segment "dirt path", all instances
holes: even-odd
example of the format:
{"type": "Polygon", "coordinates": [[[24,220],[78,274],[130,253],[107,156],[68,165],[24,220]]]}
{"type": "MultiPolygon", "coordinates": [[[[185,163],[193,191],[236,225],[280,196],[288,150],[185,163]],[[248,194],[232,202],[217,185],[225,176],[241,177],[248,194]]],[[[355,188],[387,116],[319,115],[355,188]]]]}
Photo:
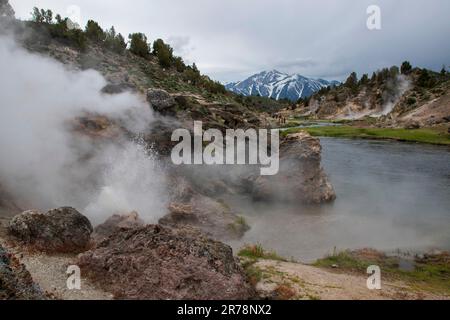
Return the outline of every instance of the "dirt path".
{"type": "Polygon", "coordinates": [[[308,299],[331,300],[389,300],[393,299],[408,300],[450,299],[450,297],[435,295],[431,293],[414,290],[403,282],[389,282],[382,279],[382,290],[369,290],[366,285],[367,281],[367,277],[357,275],[338,273],[315,267],[296,263],[281,262],[269,260],[261,260],[253,265],[261,274],[261,280],[257,285],[258,292],[263,293],[268,296],[278,295],[280,299],[308,299]]]}
{"type": "Polygon", "coordinates": [[[21,252],[18,248],[6,243],[0,239],[0,243],[11,253],[16,255],[19,259],[26,267],[35,282],[40,286],[42,290],[48,293],[56,299],[67,300],[109,300],[113,298],[113,295],[95,287],[90,281],[83,279],[83,275],[81,275],[81,290],[69,290],[67,286],[67,280],[69,276],[66,272],[69,265],[73,265],[73,261],[76,259],[76,255],[47,255],[36,253],[21,252]]]}
{"type": "Polygon", "coordinates": [[[32,253],[24,251],[5,240],[5,227],[8,220],[5,216],[0,221],[0,244],[12,254],[19,258],[20,262],[24,264],[35,282],[40,286],[42,290],[48,293],[56,299],[67,300],[109,300],[114,297],[110,294],[96,287],[89,281],[84,279],[81,273],[81,290],[69,290],[67,286],[67,280],[69,276],[66,272],[69,265],[73,265],[77,255],[48,255],[37,253],[32,253]]]}

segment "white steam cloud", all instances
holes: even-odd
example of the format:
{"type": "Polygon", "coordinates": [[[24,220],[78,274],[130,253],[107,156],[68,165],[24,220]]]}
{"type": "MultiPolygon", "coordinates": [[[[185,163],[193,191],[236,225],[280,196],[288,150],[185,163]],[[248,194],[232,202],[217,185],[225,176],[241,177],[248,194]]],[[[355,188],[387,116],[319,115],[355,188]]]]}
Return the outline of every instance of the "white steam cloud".
{"type": "Polygon", "coordinates": [[[411,81],[404,75],[397,75],[394,81],[390,80],[387,85],[390,90],[388,94],[384,97],[385,103],[383,106],[383,110],[380,115],[388,115],[392,112],[396,105],[404,94],[411,88],[411,81]]]}
{"type": "Polygon", "coordinates": [[[165,175],[155,159],[140,144],[123,139],[114,143],[100,143],[71,131],[69,123],[75,118],[88,112],[101,114],[120,121],[130,132],[138,133],[149,127],[154,117],[148,105],[140,96],[129,93],[114,95],[101,94],[101,90],[106,84],[105,79],[96,71],[70,71],[64,65],[45,57],[25,51],[8,38],[0,36],[0,183],[28,208],[46,209],[63,206],[73,206],[85,214],[95,223],[100,223],[114,213],[136,210],[148,222],[154,222],[165,213],[166,204],[165,175]]]}

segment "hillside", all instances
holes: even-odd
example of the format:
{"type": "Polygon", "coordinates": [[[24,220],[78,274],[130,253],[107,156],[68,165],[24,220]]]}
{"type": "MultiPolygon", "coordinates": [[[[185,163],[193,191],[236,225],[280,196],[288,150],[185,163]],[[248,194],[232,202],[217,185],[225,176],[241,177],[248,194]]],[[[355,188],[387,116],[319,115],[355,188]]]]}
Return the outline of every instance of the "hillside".
{"type": "Polygon", "coordinates": [[[265,71],[254,75],[242,81],[232,83],[225,85],[226,89],[232,92],[246,96],[259,96],[266,97],[277,100],[288,100],[294,102],[302,98],[307,98],[309,97],[321,89],[340,84],[336,81],[328,81],[321,79],[310,79],[298,74],[291,75],[274,70],[270,71],[265,71]]]}
{"type": "Polygon", "coordinates": [[[324,89],[315,94],[311,98],[301,102],[296,108],[295,114],[310,117],[314,119],[341,120],[367,120],[371,124],[377,123],[383,126],[403,126],[413,128],[426,127],[450,123],[450,74],[444,70],[440,73],[425,69],[414,68],[406,61],[401,68],[394,66],[388,69],[381,70],[373,74],[370,79],[367,74],[358,80],[356,74],[352,74],[344,84],[334,88],[324,89]]]}
{"type": "Polygon", "coordinates": [[[109,83],[104,92],[115,93],[131,90],[146,95],[149,89],[160,89],[166,91],[175,100],[175,104],[168,110],[156,110],[165,115],[171,115],[186,125],[194,120],[203,120],[205,127],[230,128],[266,127],[271,113],[276,112],[286,107],[287,103],[259,97],[249,97],[245,98],[227,91],[221,84],[200,73],[195,64],[189,66],[184,63],[182,58],[174,55],[171,46],[158,39],[151,45],[143,34],[138,33],[130,36],[141,35],[139,44],[145,46],[144,54],[133,47],[133,38],[128,46],[123,37],[115,32],[114,28],[107,30],[102,30],[95,21],[90,21],[93,30],[66,29],[67,19],[62,19],[59,15],[54,19],[45,18],[45,9],[41,17],[36,17],[31,21],[23,21],[12,19],[3,19],[0,34],[13,34],[15,40],[30,51],[52,57],[73,69],[80,70],[94,69],[100,72],[109,83]]]}

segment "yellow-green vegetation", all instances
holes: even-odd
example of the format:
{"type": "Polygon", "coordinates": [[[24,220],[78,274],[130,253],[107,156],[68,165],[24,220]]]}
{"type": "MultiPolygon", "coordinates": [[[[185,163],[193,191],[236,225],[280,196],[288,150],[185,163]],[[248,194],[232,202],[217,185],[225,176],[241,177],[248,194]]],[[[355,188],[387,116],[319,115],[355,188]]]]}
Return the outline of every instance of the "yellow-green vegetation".
{"type": "Polygon", "coordinates": [[[377,265],[381,268],[383,277],[403,281],[409,284],[412,288],[425,290],[436,293],[441,293],[450,295],[450,254],[446,253],[431,255],[426,255],[421,258],[416,257],[410,261],[411,265],[411,270],[403,270],[400,266],[401,257],[391,257],[374,250],[367,249],[358,251],[346,251],[335,253],[317,261],[314,265],[318,267],[332,268],[334,266],[339,271],[347,271],[366,274],[367,267],[371,265],[377,265]]]}
{"type": "Polygon", "coordinates": [[[247,222],[245,218],[241,216],[238,216],[234,222],[229,224],[228,226],[231,230],[232,231],[238,234],[240,234],[249,230],[250,230],[250,227],[247,222]]]}
{"type": "Polygon", "coordinates": [[[286,262],[287,260],[276,253],[272,251],[267,251],[259,244],[255,245],[248,245],[239,251],[238,256],[254,260],[262,259],[269,260],[284,261],[286,262]]]}
{"type": "Polygon", "coordinates": [[[303,130],[314,136],[330,137],[351,138],[378,139],[387,139],[410,142],[416,142],[440,145],[450,145],[450,134],[438,129],[430,128],[414,129],[410,130],[406,129],[376,128],[364,128],[349,126],[329,126],[325,127],[304,128],[300,129],[296,128],[285,130],[282,135],[292,134],[303,130]]]}

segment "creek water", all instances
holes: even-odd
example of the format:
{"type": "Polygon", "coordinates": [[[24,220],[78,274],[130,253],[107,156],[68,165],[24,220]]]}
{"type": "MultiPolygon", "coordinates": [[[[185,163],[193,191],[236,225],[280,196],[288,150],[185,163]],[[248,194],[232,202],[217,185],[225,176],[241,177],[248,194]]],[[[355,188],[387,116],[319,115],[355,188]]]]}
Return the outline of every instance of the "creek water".
{"type": "Polygon", "coordinates": [[[305,262],[311,262],[336,250],[353,249],[370,247],[388,252],[398,250],[417,253],[435,249],[450,250],[450,149],[446,147],[385,141],[321,138],[323,149],[322,163],[337,193],[337,200],[332,204],[316,206],[296,206],[284,204],[272,204],[255,203],[247,199],[235,199],[234,205],[247,219],[251,229],[241,240],[230,243],[236,250],[246,244],[260,243],[264,248],[276,251],[279,255],[305,262]]]}

